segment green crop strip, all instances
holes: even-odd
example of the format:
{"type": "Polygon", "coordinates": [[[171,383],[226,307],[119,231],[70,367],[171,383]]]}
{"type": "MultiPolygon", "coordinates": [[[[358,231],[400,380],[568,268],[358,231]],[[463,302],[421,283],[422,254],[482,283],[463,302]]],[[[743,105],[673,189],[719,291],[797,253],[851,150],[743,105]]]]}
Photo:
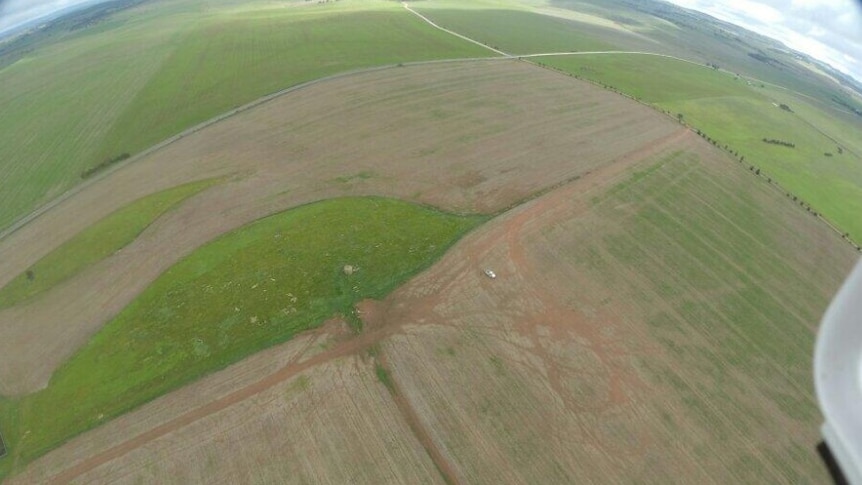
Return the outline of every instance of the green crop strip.
{"type": "Polygon", "coordinates": [[[103,329],[63,367],[56,372],[47,389],[8,403],[0,421],[12,459],[0,463],[0,476],[8,472],[13,460],[18,468],[74,436],[195,379],[316,326],[334,314],[349,315],[355,303],[366,298],[381,298],[442,255],[457,239],[486,219],[482,216],[459,216],[396,200],[380,198],[341,198],[307,205],[264,218],[209,243],[169,269],[103,329]]]}
{"type": "Polygon", "coordinates": [[[12,280],[0,290],[0,309],[13,306],[51,289],[131,243],[138,235],[160,216],[190,197],[219,182],[217,178],[187,184],[159,192],[142,198],[114,212],[78,234],[42,258],[24,272],[12,280]]]}

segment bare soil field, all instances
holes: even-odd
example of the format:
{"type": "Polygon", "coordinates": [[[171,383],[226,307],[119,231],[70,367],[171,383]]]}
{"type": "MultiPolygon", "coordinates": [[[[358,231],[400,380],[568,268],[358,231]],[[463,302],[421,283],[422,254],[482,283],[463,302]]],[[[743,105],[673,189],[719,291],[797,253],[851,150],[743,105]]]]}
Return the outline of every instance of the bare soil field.
{"type": "Polygon", "coordinates": [[[827,479],[814,451],[819,421],[810,380],[811,343],[820,314],[857,256],[851,247],[769,185],[676,123],[636,103],[574,80],[515,60],[398,68],[313,86],[222,122],[114,173],[0,243],[0,274],[19,272],[57,244],[124,203],[151,192],[199,178],[237,174],[231,182],[209,189],[157,221],[133,244],[30,305],[0,313],[1,392],[21,393],[42,387],[57,366],[164,269],[208,239],[268,213],[336,195],[389,195],[463,212],[505,212],[459,241],[438,263],[380,302],[366,301],[358,307],[366,327],[358,336],[337,320],[202,379],[78,437],[30,464],[8,483],[180,483],[295,482],[334,483],[821,482],[827,479]]]}
{"type": "Polygon", "coordinates": [[[343,195],[388,195],[460,212],[496,212],[514,205],[537,192],[578,177],[676,132],[681,128],[654,111],[590,85],[517,61],[494,61],[400,67],[328,81],[286,95],[189,136],[92,184],[0,242],[0,286],[27,268],[49,251],[117,208],[148,194],[196,179],[234,175],[232,180],[195,196],[151,225],[134,243],[35,300],[0,312],[0,394],[20,395],[43,387],[56,367],[169,266],[212,238],[260,217],[307,202],[343,195]]]}
{"type": "MultiPolygon", "coordinates": [[[[79,437],[37,461],[9,483],[44,481],[83,483],[284,481],[330,483],[442,483],[444,475],[452,483],[693,482],[822,482],[827,478],[814,453],[819,419],[811,392],[809,351],[816,319],[855,257],[852,249],[770,187],[689,132],[679,131],[504,214],[464,238],[441,261],[381,302],[365,301],[359,307],[367,329],[355,336],[338,320],[203,379],[79,437]],[[669,223],[656,227],[663,245],[641,230],[652,209],[692,225],[705,217],[716,227],[690,247],[682,230],[669,223]],[[763,289],[743,326],[736,326],[729,311],[717,312],[727,295],[754,292],[754,286],[763,289]],[[795,278],[774,278],[761,270],[780,264],[795,278]],[[389,390],[373,372],[379,365],[389,373],[389,390]],[[614,240],[618,237],[639,238],[630,248],[614,240]],[[744,266],[735,259],[746,251],[755,257],[744,266]],[[762,325],[774,326],[764,339],[757,334],[762,325]],[[484,276],[483,268],[493,268],[498,278],[484,276]],[[694,259],[695,247],[712,248],[694,259]],[[726,200],[711,196],[720,189],[726,200]],[[788,309],[781,316],[776,301],[788,309]]],[[[744,297],[733,305],[752,306],[744,297]]]]}
{"type": "Polygon", "coordinates": [[[829,480],[815,453],[819,422],[810,377],[813,332],[822,311],[855,259],[854,252],[809,215],[782,200],[782,195],[691,135],[615,178],[604,169],[510,212],[472,235],[431,269],[391,296],[381,320],[397,322],[404,330],[382,346],[399,385],[462,483],[579,483],[583,482],[722,483],[778,482],[815,483],[829,480]],[[481,268],[493,268],[498,278],[487,279],[481,268]]]}

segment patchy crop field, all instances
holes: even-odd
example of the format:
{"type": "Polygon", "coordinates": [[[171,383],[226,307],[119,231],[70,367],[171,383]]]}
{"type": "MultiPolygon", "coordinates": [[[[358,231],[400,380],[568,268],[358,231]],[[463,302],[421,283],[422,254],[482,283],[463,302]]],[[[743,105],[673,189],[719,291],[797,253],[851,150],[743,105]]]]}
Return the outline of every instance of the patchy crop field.
{"type": "Polygon", "coordinates": [[[353,305],[365,298],[380,298],[439,257],[459,237],[482,221],[483,217],[460,217],[388,198],[337,198],[299,207],[257,221],[212,241],[171,267],[55,373],[47,387],[16,402],[18,428],[24,434],[8,434],[15,460],[29,460],[86,430],[195,379],[316,326],[335,314],[352,318],[356,332],[362,329],[359,320],[353,316],[353,305]]]}
{"type": "Polygon", "coordinates": [[[782,195],[691,134],[640,160],[633,169],[614,173],[608,167],[505,214],[467,238],[434,267],[385,300],[379,319],[404,328],[382,344],[394,377],[460,480],[469,483],[623,481],[718,483],[779,482],[819,482],[827,479],[815,451],[820,418],[811,387],[811,350],[818,318],[855,259],[854,251],[804,211],[787,202],[782,195]],[[498,275],[493,281],[481,273],[491,267],[498,275]]]}
{"type": "Polygon", "coordinates": [[[173,207],[199,192],[218,182],[218,180],[204,180],[183,185],[147,196],[118,210],[84,230],[39,260],[24,272],[7,283],[0,291],[0,309],[17,305],[50,289],[118,251],[130,243],[157,218],[173,207]]]}
{"type": "Polygon", "coordinates": [[[165,396],[77,438],[40,459],[10,484],[52,478],[73,483],[156,481],[276,479],[286,473],[320,482],[402,480],[421,482],[567,482],[578,481],[817,482],[827,479],[814,449],[820,419],[810,386],[810,350],[818,317],[855,258],[854,251],[811,216],[692,133],[683,132],[634,152],[498,217],[468,235],[431,268],[380,302],[368,301],[357,306],[367,327],[357,336],[337,320],[165,396]],[[493,268],[498,278],[484,276],[483,268],[493,268]],[[276,455],[285,459],[273,461],[256,458],[276,455]]]}
{"type": "MultiPolygon", "coordinates": [[[[10,272],[19,274],[54,247],[111,211],[149,193],[203,178],[234,176],[189,200],[155,220],[134,242],[38,297],[0,312],[5,394],[23,396],[45,387],[51,374],[168,267],[217,235],[274,212],[317,200],[344,195],[391,195],[461,213],[493,213],[512,207],[535,194],[575,179],[612,162],[630,159],[646,147],[671,142],[685,131],[661,115],[615,95],[528,64],[515,61],[486,61],[422,66],[407,66],[330,81],[272,101],[187,137],[146,158],[104,177],[0,243],[22,257],[2,262],[10,272]],[[52,242],[41,238],[42,228],[56,226],[52,242]],[[31,338],[35,327],[40,330],[38,342],[31,338]],[[332,133],[338,133],[339,143],[331,143],[332,133]],[[73,319],[57,319],[61,315],[76,315],[73,319]]],[[[26,460],[40,454],[53,440],[22,426],[38,421],[36,401],[24,396],[26,419],[6,415],[17,441],[28,435],[35,444],[26,460]]],[[[93,411],[87,428],[115,411],[93,411]]]]}
{"type": "Polygon", "coordinates": [[[0,311],[0,386],[4,395],[24,394],[44,387],[52,372],[106,322],[175,262],[218,235],[269,214],[312,201],[343,195],[389,195],[459,213],[493,213],[511,206],[540,191],[579,176],[681,130],[662,115],[584,83],[514,60],[397,68],[330,81],[278,99],[194,134],[97,182],[0,242],[0,252],[17,256],[0,260],[0,285],[22,273],[51,250],[115,210],[150,193],[199,179],[235,175],[231,180],[206,190],[152,223],[133,243],[31,301],[0,311]]]}
{"type": "Polygon", "coordinates": [[[400,415],[388,389],[375,377],[373,359],[368,351],[371,339],[353,334],[343,323],[335,322],[248,358],[235,365],[145,405],[82,436],[34,463],[24,474],[8,479],[8,483],[56,481],[71,483],[133,483],[142,481],[164,483],[213,482],[283,482],[287,476],[294,482],[338,483],[443,483],[433,463],[400,415]]]}
{"type": "Polygon", "coordinates": [[[0,126],[0,266],[0,482],[19,483],[549,483],[609,482],[816,483],[828,480],[815,450],[820,420],[812,390],[811,351],[819,317],[858,256],[816,213],[857,237],[862,145],[852,104],[815,78],[768,70],[758,59],[718,41],[693,52],[688,44],[712,35],[713,22],[693,27],[681,12],[614,14],[614,2],[599,7],[564,1],[546,5],[509,0],[432,0],[413,6],[441,25],[511,53],[655,48],[655,52],[730,60],[738,67],[802,92],[697,64],[653,56],[614,54],[517,59],[487,58],[490,52],[427,24],[395,1],[271,2],[150,1],[106,17],[93,29],[54,33],[63,39],[0,61],[1,103],[11,115],[0,126]],[[12,221],[84,179],[84,183],[14,232],[2,232],[12,221]],[[317,78],[281,96],[260,97],[317,78]],[[613,87],[608,91],[555,70],[613,87]],[[216,115],[219,122],[180,133],[216,115]]]}

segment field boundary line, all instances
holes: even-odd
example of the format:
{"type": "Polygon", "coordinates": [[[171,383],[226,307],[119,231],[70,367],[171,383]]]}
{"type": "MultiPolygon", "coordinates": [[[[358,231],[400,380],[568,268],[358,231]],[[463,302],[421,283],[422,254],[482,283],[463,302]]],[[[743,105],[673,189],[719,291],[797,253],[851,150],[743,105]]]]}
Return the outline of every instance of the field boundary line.
{"type": "Polygon", "coordinates": [[[433,27],[449,34],[487,49],[508,58],[517,57],[487,45],[464,35],[443,27],[439,25],[424,15],[412,9],[407,2],[401,2],[403,7],[408,11],[415,15],[433,27]]]}
{"type": "Polygon", "coordinates": [[[443,450],[438,446],[428,429],[395,378],[385,354],[381,351],[376,358],[376,364],[382,367],[389,376],[390,384],[390,396],[415,438],[423,448],[446,484],[451,485],[459,485],[465,481],[459,476],[458,471],[450,462],[443,450]]]}
{"type": "MultiPolygon", "coordinates": [[[[516,55],[507,53],[482,43],[466,36],[440,26],[424,15],[412,9],[406,2],[401,2],[405,9],[435,28],[454,36],[500,54],[500,57],[480,57],[454,58],[418,61],[407,61],[394,64],[388,64],[350,70],[302,82],[261,97],[250,102],[206,120],[164,140],[132,156],[120,163],[115,164],[95,174],[86,180],[13,222],[4,229],[0,229],[0,242],[61,203],[118,170],[166,147],[183,138],[226,119],[282,96],[322,82],[398,67],[481,61],[518,60],[545,57],[584,55],[611,55],[615,54],[646,55],[668,58],[695,65],[704,66],[699,62],[659,53],[639,51],[578,51],[537,53],[516,55]]],[[[786,87],[751,77],[755,81],[762,82],[804,97],[811,97],[786,87]]]]}

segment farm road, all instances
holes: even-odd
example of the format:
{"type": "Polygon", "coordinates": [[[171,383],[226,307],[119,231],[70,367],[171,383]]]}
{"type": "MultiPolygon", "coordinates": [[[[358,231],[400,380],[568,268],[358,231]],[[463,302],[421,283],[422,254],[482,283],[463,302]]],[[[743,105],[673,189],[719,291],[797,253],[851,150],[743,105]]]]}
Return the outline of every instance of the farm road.
{"type": "MultiPolygon", "coordinates": [[[[464,35],[441,26],[422,14],[412,9],[406,2],[402,2],[403,7],[433,27],[454,36],[490,50],[507,58],[528,59],[532,58],[562,56],[589,55],[640,55],[662,57],[704,67],[703,63],[671,55],[644,51],[576,51],[554,52],[523,54],[511,54],[487,45],[464,35]]],[[[823,101],[789,88],[753,77],[747,77],[753,81],[767,84],[805,98],[821,105],[826,105],[823,101]]],[[[737,74],[731,71],[722,68],[719,70],[729,74],[737,74]]],[[[838,110],[851,115],[853,114],[847,110],[838,110]]]]}
{"type": "Polygon", "coordinates": [[[640,51],[578,51],[556,52],[525,54],[511,54],[490,46],[464,35],[441,26],[436,23],[424,15],[411,8],[407,2],[402,2],[403,7],[408,11],[415,15],[433,27],[444,32],[492,51],[508,58],[528,58],[558,56],[583,55],[614,54],[624,54],[649,55],[669,58],[697,65],[703,65],[700,63],[669,55],[640,51]]]}
{"type": "Polygon", "coordinates": [[[440,26],[425,16],[409,7],[409,6],[406,2],[402,2],[403,7],[407,10],[420,18],[433,27],[449,34],[487,49],[506,57],[512,57],[511,55],[463,35],[440,26]]]}

